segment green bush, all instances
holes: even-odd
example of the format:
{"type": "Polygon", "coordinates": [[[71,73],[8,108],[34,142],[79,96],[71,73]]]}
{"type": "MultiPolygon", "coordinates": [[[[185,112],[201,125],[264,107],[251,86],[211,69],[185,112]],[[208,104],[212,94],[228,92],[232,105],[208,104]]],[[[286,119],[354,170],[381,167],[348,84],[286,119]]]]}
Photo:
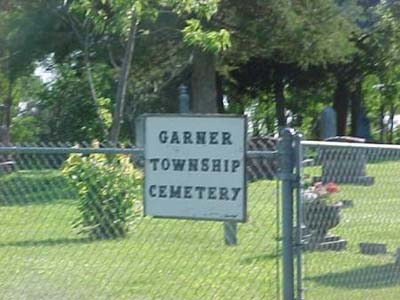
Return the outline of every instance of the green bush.
{"type": "Polygon", "coordinates": [[[141,196],[142,178],[141,172],[135,168],[127,155],[116,155],[92,154],[88,155],[76,154],[71,154],[65,162],[62,168],[62,172],[77,190],[79,197],[79,206],[80,216],[74,224],[74,227],[80,229],[79,233],[86,233],[92,238],[100,239],[122,237],[127,233],[130,221],[134,219],[139,197],[141,196]]]}

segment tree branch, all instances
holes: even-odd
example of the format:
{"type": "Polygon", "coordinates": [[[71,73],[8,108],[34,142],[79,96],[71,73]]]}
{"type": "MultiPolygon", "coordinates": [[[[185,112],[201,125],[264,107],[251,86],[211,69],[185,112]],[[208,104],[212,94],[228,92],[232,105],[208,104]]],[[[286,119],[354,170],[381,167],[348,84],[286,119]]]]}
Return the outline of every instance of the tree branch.
{"type": "Polygon", "coordinates": [[[123,114],[126,97],[126,92],[128,84],[128,78],[133,55],[134,51],[138,28],[139,22],[135,15],[133,14],[129,31],[128,40],[125,51],[124,57],[117,89],[116,102],[115,109],[113,114],[112,127],[110,132],[109,139],[112,144],[116,144],[117,143],[123,119],[123,114]]]}

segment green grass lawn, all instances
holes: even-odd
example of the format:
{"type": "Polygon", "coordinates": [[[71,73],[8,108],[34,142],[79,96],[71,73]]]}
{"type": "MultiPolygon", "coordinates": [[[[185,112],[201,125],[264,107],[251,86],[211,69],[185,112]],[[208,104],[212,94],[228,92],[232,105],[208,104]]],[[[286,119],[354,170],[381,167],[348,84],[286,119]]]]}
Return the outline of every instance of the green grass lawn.
{"type": "MultiPolygon", "coordinates": [[[[210,299],[278,299],[279,282],[278,273],[280,266],[277,244],[277,187],[274,181],[261,181],[249,184],[248,193],[248,223],[239,225],[239,245],[235,247],[226,247],[223,242],[222,224],[217,222],[138,218],[132,225],[129,235],[125,239],[91,241],[75,232],[71,225],[78,216],[76,196],[57,171],[42,170],[38,171],[21,171],[0,177],[0,299],[210,299]]],[[[341,252],[307,252],[304,256],[304,275],[305,299],[398,299],[400,294],[400,270],[394,264],[394,252],[400,244],[400,180],[398,176],[400,163],[385,163],[368,165],[368,175],[375,176],[376,183],[369,187],[342,185],[337,199],[352,199],[355,206],[342,211],[342,223],[332,232],[340,235],[348,241],[348,249],[341,252]],[[389,252],[385,255],[372,256],[359,254],[359,242],[386,242],[389,252]]],[[[308,171],[318,172],[317,168],[308,171]]]]}
{"type": "Polygon", "coordinates": [[[276,235],[276,185],[273,181],[253,183],[249,189],[249,222],[239,226],[239,245],[235,247],[224,246],[222,224],[217,222],[156,219],[147,217],[137,219],[126,239],[90,241],[76,234],[71,225],[78,215],[76,197],[58,171],[22,171],[1,177],[0,186],[0,299],[191,299],[276,299],[278,287],[278,263],[276,235]]]}
{"type": "MultiPolygon", "coordinates": [[[[341,210],[342,222],[335,228],[331,232],[339,235],[348,241],[347,250],[339,252],[309,252],[304,255],[305,299],[400,299],[400,267],[394,264],[396,248],[400,246],[400,162],[385,162],[367,165],[367,175],[375,177],[375,184],[367,187],[363,186],[345,185],[340,186],[341,191],[334,196],[338,199],[352,199],[355,206],[341,210]],[[379,255],[365,255],[360,253],[359,246],[361,242],[376,243],[383,243],[387,245],[388,253],[379,255]]],[[[320,170],[311,168],[307,170],[316,173],[320,170]]]]}

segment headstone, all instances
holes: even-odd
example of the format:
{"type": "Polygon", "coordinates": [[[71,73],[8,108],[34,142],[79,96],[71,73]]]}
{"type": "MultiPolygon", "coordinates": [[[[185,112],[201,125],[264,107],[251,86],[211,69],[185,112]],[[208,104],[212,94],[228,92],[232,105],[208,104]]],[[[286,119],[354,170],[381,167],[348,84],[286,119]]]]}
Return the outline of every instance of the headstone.
{"type": "Polygon", "coordinates": [[[356,121],[356,129],[355,136],[361,138],[365,139],[367,142],[372,140],[371,132],[370,123],[369,119],[368,119],[364,108],[362,108],[360,112],[356,121]]]}
{"type": "Polygon", "coordinates": [[[324,140],[328,138],[337,136],[337,115],[335,110],[331,107],[325,107],[322,111],[319,118],[318,125],[318,135],[321,140],[324,140]]]}
{"type": "Polygon", "coordinates": [[[359,243],[360,251],[363,254],[373,255],[380,254],[386,254],[387,252],[386,244],[376,243],[359,243]]]}
{"type": "MultiPolygon", "coordinates": [[[[347,184],[370,185],[374,184],[374,178],[366,175],[366,165],[368,157],[365,149],[346,147],[333,147],[331,148],[324,148],[320,151],[318,160],[321,162],[322,168],[322,176],[314,178],[314,181],[321,181],[325,183],[330,182],[334,182],[340,184],[347,184]]],[[[355,143],[362,143],[366,140],[358,138],[344,136],[340,137],[327,138],[325,141],[355,143]]]]}
{"type": "Polygon", "coordinates": [[[346,249],[347,247],[347,241],[336,235],[328,235],[323,238],[323,240],[320,240],[316,241],[312,239],[312,235],[310,234],[308,235],[303,235],[303,243],[302,241],[303,247],[301,248],[305,251],[342,251],[346,249]]]}
{"type": "MultiPolygon", "coordinates": [[[[314,178],[315,181],[342,183],[365,185],[370,185],[374,183],[374,178],[366,176],[365,168],[367,161],[367,156],[364,150],[360,149],[340,147],[335,148],[321,149],[318,159],[322,165],[322,176],[314,178]]],[[[321,113],[319,119],[319,138],[325,141],[359,143],[363,143],[371,139],[370,126],[369,121],[363,108],[357,120],[357,137],[337,136],[336,124],[336,113],[334,109],[330,107],[325,107],[321,113]]]]}

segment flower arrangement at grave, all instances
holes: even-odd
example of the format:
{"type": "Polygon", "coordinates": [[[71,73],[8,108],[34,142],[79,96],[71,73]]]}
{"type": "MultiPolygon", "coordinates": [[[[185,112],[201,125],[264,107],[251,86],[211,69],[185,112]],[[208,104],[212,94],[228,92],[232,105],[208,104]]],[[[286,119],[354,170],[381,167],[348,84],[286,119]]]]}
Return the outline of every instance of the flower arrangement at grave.
{"type": "Polygon", "coordinates": [[[340,211],[343,205],[341,201],[335,201],[333,198],[333,194],[339,192],[339,188],[335,183],[331,182],[325,184],[321,182],[316,182],[303,192],[303,219],[304,223],[310,230],[314,239],[321,240],[325,237],[329,229],[336,227],[340,221],[340,211]]]}
{"type": "Polygon", "coordinates": [[[332,182],[327,183],[325,184],[321,182],[316,182],[311,186],[306,189],[303,193],[303,199],[304,203],[309,203],[309,204],[313,203],[324,204],[331,204],[333,203],[331,197],[334,194],[340,191],[338,185],[332,182]]]}

